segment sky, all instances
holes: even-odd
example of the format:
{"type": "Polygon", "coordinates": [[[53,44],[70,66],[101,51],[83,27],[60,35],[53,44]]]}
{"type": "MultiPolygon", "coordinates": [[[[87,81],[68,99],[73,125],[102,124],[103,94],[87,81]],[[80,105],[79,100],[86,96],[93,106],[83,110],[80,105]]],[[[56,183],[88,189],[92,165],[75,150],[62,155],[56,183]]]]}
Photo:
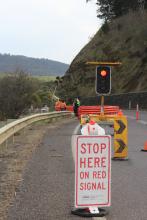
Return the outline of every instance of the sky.
{"type": "Polygon", "coordinates": [[[96,13],[97,8],[96,4],[96,0],[86,3],[86,0],[0,0],[0,54],[22,55],[30,57],[39,58],[45,58],[58,61],[65,63],[70,64],[75,57],[80,51],[89,41],[92,36],[97,32],[101,25],[101,21],[97,18],[96,13]]]}

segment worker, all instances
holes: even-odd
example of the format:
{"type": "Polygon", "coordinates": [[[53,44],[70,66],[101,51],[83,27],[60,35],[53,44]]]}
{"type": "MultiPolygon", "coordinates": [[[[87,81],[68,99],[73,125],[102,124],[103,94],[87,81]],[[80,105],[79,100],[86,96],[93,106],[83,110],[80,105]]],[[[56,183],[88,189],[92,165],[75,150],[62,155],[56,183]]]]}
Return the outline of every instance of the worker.
{"type": "Polygon", "coordinates": [[[79,98],[75,98],[73,105],[73,109],[76,117],[77,115],[78,117],[78,110],[80,106],[80,102],[79,98]]]}
{"type": "Polygon", "coordinates": [[[55,109],[56,111],[60,111],[61,109],[61,101],[62,100],[58,99],[55,104],[55,109]]]}
{"type": "Polygon", "coordinates": [[[60,107],[61,111],[65,111],[66,109],[66,104],[64,100],[61,100],[60,107]]]}

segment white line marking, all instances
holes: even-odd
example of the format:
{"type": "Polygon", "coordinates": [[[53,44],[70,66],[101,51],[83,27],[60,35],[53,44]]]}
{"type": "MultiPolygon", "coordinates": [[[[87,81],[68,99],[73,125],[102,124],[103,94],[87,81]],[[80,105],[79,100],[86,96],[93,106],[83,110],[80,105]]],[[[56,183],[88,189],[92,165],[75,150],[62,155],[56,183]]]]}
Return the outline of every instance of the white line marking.
{"type": "Polygon", "coordinates": [[[147,122],[142,120],[137,121],[142,124],[147,125],[147,122]]]}
{"type": "Polygon", "coordinates": [[[126,115],[127,117],[131,119],[135,119],[135,117],[133,116],[126,115]]]}
{"type": "MultiPolygon", "coordinates": [[[[147,121],[142,120],[138,120],[138,122],[142,124],[147,125],[147,121]]],[[[127,115],[128,118],[133,119],[137,119],[133,116],[131,116],[127,115]]]]}

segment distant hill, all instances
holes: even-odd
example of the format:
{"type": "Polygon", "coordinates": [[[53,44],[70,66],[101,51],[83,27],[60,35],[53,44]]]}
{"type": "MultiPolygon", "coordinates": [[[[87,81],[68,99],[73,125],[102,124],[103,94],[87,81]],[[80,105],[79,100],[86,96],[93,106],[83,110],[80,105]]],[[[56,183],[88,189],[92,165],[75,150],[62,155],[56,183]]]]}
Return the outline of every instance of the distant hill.
{"type": "Polygon", "coordinates": [[[22,70],[33,75],[43,75],[60,76],[64,75],[69,66],[69,65],[60,62],[47,59],[43,59],[34,58],[23,56],[18,55],[0,54],[0,73],[10,73],[15,71],[18,69],[22,70]]]}

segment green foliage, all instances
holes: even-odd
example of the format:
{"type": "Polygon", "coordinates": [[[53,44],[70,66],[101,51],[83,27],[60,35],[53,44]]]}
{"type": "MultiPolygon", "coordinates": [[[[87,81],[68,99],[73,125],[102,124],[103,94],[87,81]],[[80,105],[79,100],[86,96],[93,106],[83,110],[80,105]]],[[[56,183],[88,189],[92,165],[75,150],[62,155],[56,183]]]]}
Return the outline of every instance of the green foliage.
{"type": "Polygon", "coordinates": [[[38,86],[36,81],[33,80],[29,77],[22,71],[19,72],[15,74],[17,75],[9,76],[7,76],[1,79],[0,82],[0,113],[1,117],[6,118],[18,118],[31,104],[31,99],[32,95],[35,91],[37,87],[38,86]]]}
{"type": "Polygon", "coordinates": [[[55,81],[56,77],[54,76],[42,76],[44,75],[40,76],[34,75],[35,76],[31,76],[34,77],[36,79],[40,80],[38,81],[46,82],[55,81]]]}
{"type": "Polygon", "coordinates": [[[12,75],[8,75],[0,79],[0,119],[11,118],[17,118],[22,114],[26,112],[31,107],[29,106],[33,106],[33,108],[40,108],[44,105],[47,104],[49,107],[52,103],[51,96],[51,91],[52,91],[54,87],[54,83],[50,81],[51,82],[43,82],[29,76],[22,71],[19,71],[12,75]]]}
{"type": "MultiPolygon", "coordinates": [[[[105,20],[109,21],[113,19],[121,16],[128,13],[128,12],[133,11],[139,10],[139,9],[143,7],[145,10],[147,7],[147,0],[144,1],[144,3],[141,3],[137,0],[97,0],[98,9],[97,12],[97,17],[98,17],[105,20]]],[[[89,1],[91,0],[87,0],[87,2],[89,1]]]]}
{"type": "Polygon", "coordinates": [[[41,98],[37,93],[33,93],[31,99],[31,103],[34,108],[37,108],[42,106],[42,102],[41,98]]]}
{"type": "Polygon", "coordinates": [[[107,34],[109,31],[110,30],[109,25],[107,21],[104,21],[106,22],[102,25],[101,30],[104,34],[107,34]]]}
{"type": "Polygon", "coordinates": [[[43,90],[45,89],[42,89],[38,91],[37,94],[37,95],[41,101],[42,105],[48,104],[46,105],[50,104],[47,102],[49,101],[48,94],[50,92],[43,90]]]}

